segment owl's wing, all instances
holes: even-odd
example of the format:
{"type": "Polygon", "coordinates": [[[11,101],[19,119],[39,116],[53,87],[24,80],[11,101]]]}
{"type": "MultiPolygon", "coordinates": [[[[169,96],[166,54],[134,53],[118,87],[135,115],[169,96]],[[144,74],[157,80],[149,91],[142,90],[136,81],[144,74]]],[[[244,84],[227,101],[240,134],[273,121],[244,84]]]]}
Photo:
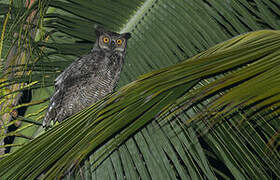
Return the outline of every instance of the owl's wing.
{"type": "Polygon", "coordinates": [[[46,127],[50,125],[51,120],[55,121],[53,122],[59,121],[59,122],[63,120],[64,119],[58,119],[58,117],[64,117],[58,114],[63,112],[63,110],[61,104],[64,98],[64,95],[68,88],[74,85],[80,77],[85,75],[86,71],[81,69],[84,69],[85,66],[88,66],[87,62],[88,62],[90,58],[94,62],[93,57],[89,55],[85,55],[75,61],[58,76],[55,80],[55,91],[53,95],[50,100],[50,103],[43,121],[43,126],[46,127]]]}
{"type": "Polygon", "coordinates": [[[84,63],[84,61],[89,57],[87,56],[83,56],[75,61],[68,67],[56,78],[54,82],[55,84],[55,91],[57,91],[64,87],[65,83],[69,82],[66,80],[72,79],[76,77],[81,75],[80,68],[81,70],[84,63]]]}

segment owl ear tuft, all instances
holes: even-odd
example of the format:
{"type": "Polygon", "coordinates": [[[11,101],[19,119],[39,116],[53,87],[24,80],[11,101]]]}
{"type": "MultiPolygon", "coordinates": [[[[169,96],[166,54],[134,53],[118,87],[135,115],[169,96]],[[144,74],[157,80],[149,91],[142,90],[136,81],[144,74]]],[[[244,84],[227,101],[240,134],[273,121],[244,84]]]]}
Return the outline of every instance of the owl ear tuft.
{"type": "Polygon", "coordinates": [[[97,37],[104,33],[105,29],[104,31],[104,28],[98,25],[96,26],[95,27],[96,32],[95,30],[96,34],[97,37]]]}
{"type": "Polygon", "coordinates": [[[131,38],[131,33],[124,33],[125,40],[126,38],[127,40],[131,38]]]}

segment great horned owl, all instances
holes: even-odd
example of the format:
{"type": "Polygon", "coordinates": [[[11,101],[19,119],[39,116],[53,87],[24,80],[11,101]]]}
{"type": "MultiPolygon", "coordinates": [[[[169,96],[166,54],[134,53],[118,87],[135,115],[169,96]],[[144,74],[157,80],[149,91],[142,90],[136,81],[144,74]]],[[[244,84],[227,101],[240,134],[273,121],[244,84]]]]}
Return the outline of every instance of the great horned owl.
{"type": "Polygon", "coordinates": [[[99,27],[96,31],[97,38],[93,48],[88,54],[83,56],[75,61],[62,73],[55,79],[55,91],[50,100],[50,104],[43,122],[43,127],[49,127],[51,120],[60,122],[70,116],[91,105],[105,96],[109,93],[112,92],[118,80],[124,62],[125,52],[126,54],[127,41],[130,37],[130,33],[119,34],[114,32],[105,31],[104,29],[99,27]]]}

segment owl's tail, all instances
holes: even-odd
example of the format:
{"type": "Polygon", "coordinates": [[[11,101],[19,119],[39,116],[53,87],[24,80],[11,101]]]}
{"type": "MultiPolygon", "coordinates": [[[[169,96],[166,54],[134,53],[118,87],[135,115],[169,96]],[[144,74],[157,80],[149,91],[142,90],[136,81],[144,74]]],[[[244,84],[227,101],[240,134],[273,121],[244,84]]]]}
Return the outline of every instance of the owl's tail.
{"type": "Polygon", "coordinates": [[[43,127],[49,127],[52,120],[53,120],[55,124],[55,122],[57,114],[57,110],[61,108],[58,107],[60,107],[61,99],[62,98],[61,95],[62,91],[61,93],[58,89],[58,91],[56,91],[50,100],[50,103],[47,109],[47,111],[42,123],[43,127]]]}
{"type": "Polygon", "coordinates": [[[57,90],[50,100],[50,104],[48,108],[45,116],[42,123],[43,127],[47,127],[47,128],[51,126],[51,121],[53,121],[53,123],[56,123],[56,121],[60,122],[70,116],[69,111],[66,110],[70,107],[65,107],[65,103],[61,103],[63,102],[63,96],[64,92],[60,90],[57,90]]]}
{"type": "Polygon", "coordinates": [[[49,127],[51,122],[51,120],[52,120],[54,119],[56,115],[55,114],[55,106],[56,106],[55,102],[51,100],[51,102],[48,108],[45,116],[43,120],[43,124],[42,122],[43,127],[49,127]]]}

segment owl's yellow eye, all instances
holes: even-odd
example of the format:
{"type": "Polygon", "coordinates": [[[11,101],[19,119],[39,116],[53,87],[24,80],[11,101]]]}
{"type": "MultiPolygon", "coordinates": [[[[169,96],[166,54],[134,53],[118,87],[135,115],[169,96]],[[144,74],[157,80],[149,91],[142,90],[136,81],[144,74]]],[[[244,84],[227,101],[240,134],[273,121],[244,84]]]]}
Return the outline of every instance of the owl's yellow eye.
{"type": "Polygon", "coordinates": [[[118,39],[117,42],[118,45],[121,45],[122,44],[122,40],[120,39],[118,39]]]}
{"type": "Polygon", "coordinates": [[[108,37],[104,37],[103,40],[104,43],[108,43],[109,42],[109,38],[108,37]]]}

